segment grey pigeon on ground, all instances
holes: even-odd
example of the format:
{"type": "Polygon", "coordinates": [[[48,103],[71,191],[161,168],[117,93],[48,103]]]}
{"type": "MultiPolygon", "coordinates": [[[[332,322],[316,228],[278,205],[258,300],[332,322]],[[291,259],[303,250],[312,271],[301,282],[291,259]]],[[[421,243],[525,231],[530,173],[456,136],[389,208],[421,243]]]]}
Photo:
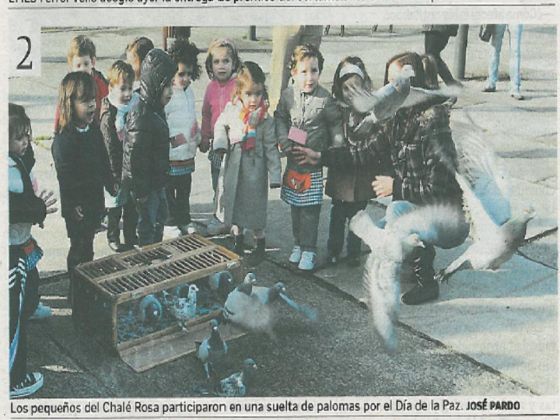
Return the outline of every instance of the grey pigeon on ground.
{"type": "Polygon", "coordinates": [[[223,312],[224,319],[249,330],[257,332],[264,332],[274,337],[272,330],[274,321],[274,314],[271,306],[262,302],[258,296],[252,293],[253,287],[253,281],[251,276],[246,276],[246,280],[236,287],[228,296],[224,305],[223,312]]]}
{"type": "Polygon", "coordinates": [[[139,320],[143,323],[148,324],[153,323],[160,320],[162,316],[163,311],[163,307],[160,301],[153,294],[149,294],[141,299],[139,303],[138,309],[139,315],[139,320]]]}
{"type": "Polygon", "coordinates": [[[364,275],[364,283],[369,296],[369,306],[376,331],[382,339],[388,351],[395,351],[397,344],[396,331],[395,329],[400,307],[400,272],[403,261],[414,248],[419,246],[425,247],[417,233],[408,234],[389,227],[383,229],[378,228],[366,211],[361,210],[351,219],[350,229],[370,247],[371,251],[365,266],[364,275]]]}
{"type": "Polygon", "coordinates": [[[470,232],[473,242],[465,252],[437,275],[438,281],[446,281],[453,273],[470,265],[475,270],[496,270],[504,263],[509,260],[523,242],[529,221],[535,217],[536,211],[529,205],[516,216],[512,216],[508,177],[501,162],[479,132],[473,126],[458,124],[454,134],[454,139],[457,151],[457,169],[455,177],[463,193],[463,205],[471,226],[470,232]]]}
{"type": "Polygon", "coordinates": [[[307,318],[314,321],[317,317],[316,312],[313,308],[308,307],[307,305],[299,304],[289,297],[287,293],[286,288],[283,282],[277,282],[274,286],[270,287],[253,286],[252,291],[254,295],[258,296],[260,301],[264,304],[270,304],[274,302],[281,302],[286,304],[294,310],[300,313],[307,318]]]}
{"type": "Polygon", "coordinates": [[[227,343],[222,338],[219,331],[219,325],[217,320],[213,319],[210,321],[211,329],[210,336],[206,337],[200,344],[197,351],[197,357],[202,362],[207,378],[215,377],[217,366],[224,363],[228,350],[227,343]]]}
{"type": "Polygon", "coordinates": [[[257,368],[256,362],[252,359],[248,358],[243,363],[241,372],[236,372],[226,378],[221,380],[217,385],[216,392],[217,396],[224,397],[242,397],[246,396],[257,368]]]}

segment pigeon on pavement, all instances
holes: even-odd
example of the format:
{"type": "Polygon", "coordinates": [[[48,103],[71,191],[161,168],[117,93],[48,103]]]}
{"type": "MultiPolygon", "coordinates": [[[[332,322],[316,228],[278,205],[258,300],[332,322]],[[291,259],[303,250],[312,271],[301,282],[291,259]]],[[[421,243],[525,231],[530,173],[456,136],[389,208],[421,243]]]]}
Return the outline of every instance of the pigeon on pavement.
{"type": "Polygon", "coordinates": [[[253,287],[253,281],[251,276],[246,276],[246,280],[236,287],[228,296],[224,305],[223,312],[224,319],[251,331],[267,333],[269,336],[274,337],[272,330],[274,321],[274,314],[270,304],[264,304],[257,295],[252,293],[253,287]]]}
{"type": "Polygon", "coordinates": [[[207,378],[208,379],[215,376],[217,366],[223,364],[228,351],[227,343],[221,337],[218,327],[218,321],[214,319],[210,320],[211,328],[211,334],[202,341],[198,347],[197,354],[198,359],[202,362],[207,378]]]}
{"type": "Polygon", "coordinates": [[[249,385],[250,386],[256,370],[257,366],[253,359],[248,358],[243,363],[241,372],[236,372],[224,379],[223,379],[218,383],[216,391],[217,396],[224,397],[243,397],[247,395],[249,385]]]}
{"type": "Polygon", "coordinates": [[[287,295],[286,287],[283,282],[277,282],[274,286],[270,287],[253,286],[252,291],[254,295],[258,296],[260,301],[264,304],[270,304],[277,301],[285,303],[291,308],[305,316],[307,318],[314,321],[317,317],[315,310],[303,304],[299,304],[287,295]]]}

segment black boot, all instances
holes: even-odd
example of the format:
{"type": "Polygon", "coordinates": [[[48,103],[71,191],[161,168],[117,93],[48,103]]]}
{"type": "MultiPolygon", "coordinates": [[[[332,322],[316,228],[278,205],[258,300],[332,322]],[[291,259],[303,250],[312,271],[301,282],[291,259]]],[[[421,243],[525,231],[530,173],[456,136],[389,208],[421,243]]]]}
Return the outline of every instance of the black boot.
{"type": "Polygon", "coordinates": [[[233,251],[237,254],[241,256],[245,255],[244,254],[244,236],[245,235],[242,234],[238,235],[234,235],[234,246],[233,251]]]}
{"type": "Polygon", "coordinates": [[[415,305],[430,301],[438,298],[439,294],[439,284],[434,278],[433,262],[435,257],[435,251],[433,246],[427,246],[425,249],[420,247],[414,250],[413,260],[414,274],[416,278],[417,285],[407,292],[402,295],[401,300],[404,304],[411,305],[415,305]]]}
{"type": "Polygon", "coordinates": [[[258,238],[260,239],[256,239],[256,248],[252,251],[250,255],[249,262],[252,265],[258,265],[265,257],[265,238],[258,238]]]}

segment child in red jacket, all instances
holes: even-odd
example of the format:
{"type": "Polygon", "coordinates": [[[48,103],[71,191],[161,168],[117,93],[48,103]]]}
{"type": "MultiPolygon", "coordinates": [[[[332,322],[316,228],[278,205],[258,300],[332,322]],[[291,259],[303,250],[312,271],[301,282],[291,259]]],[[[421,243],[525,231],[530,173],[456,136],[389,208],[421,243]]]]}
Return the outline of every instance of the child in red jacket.
{"type": "MultiPolygon", "coordinates": [[[[108,83],[102,73],[95,69],[96,59],[96,48],[93,42],[89,38],[84,35],[78,35],[71,40],[69,49],[67,55],[67,61],[70,72],[82,71],[92,76],[95,82],[96,88],[96,96],[95,94],[96,108],[94,120],[99,125],[100,117],[100,112],[101,100],[108,95],[108,83]]],[[[55,133],[59,132],[59,125],[60,109],[57,107],[55,115],[55,133]]]]}

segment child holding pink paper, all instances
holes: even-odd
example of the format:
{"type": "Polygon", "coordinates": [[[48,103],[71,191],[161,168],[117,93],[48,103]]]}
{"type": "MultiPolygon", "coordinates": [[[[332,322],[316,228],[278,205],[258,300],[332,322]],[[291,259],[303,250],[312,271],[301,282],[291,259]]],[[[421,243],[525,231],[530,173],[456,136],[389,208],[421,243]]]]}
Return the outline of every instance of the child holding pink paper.
{"type": "Polygon", "coordinates": [[[323,192],[322,169],[319,165],[299,164],[292,158],[291,151],[294,144],[300,144],[317,151],[325,150],[331,146],[340,146],[344,144],[341,114],[328,90],[318,84],[323,65],[323,56],[317,48],[309,44],[297,46],[292,55],[290,66],[293,84],[283,91],[275,112],[276,132],[281,150],[288,157],[286,170],[284,174],[281,196],[282,200],[291,205],[292,228],[295,243],[289,258],[290,263],[297,264],[299,269],[309,271],[315,269],[318,228],[323,192]]]}

